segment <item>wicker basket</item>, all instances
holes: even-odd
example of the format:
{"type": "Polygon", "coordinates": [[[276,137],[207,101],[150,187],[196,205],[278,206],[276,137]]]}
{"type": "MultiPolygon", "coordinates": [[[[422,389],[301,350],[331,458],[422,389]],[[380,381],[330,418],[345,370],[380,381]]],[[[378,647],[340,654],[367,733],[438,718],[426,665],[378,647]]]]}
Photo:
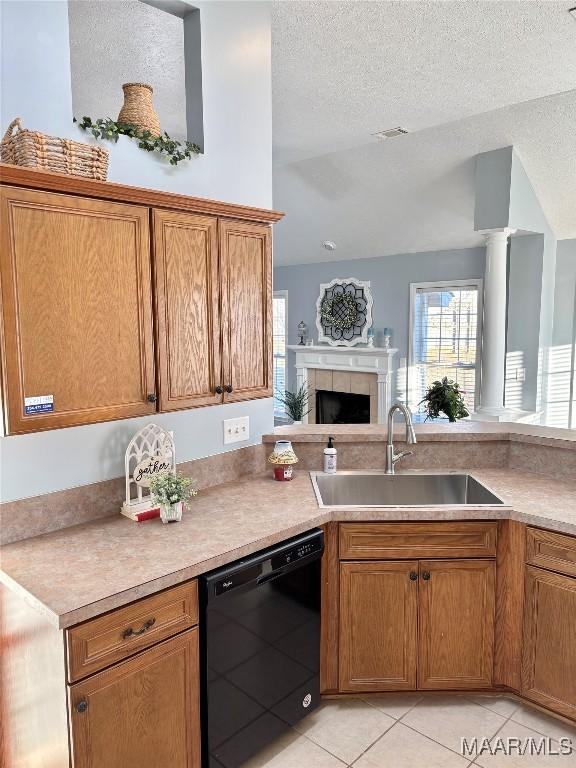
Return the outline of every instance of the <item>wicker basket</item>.
{"type": "Polygon", "coordinates": [[[100,147],[95,147],[84,143],[52,136],[22,128],[21,118],[16,118],[10,125],[1,143],[0,158],[4,163],[36,168],[99,180],[106,180],[108,168],[108,151],[100,147]]]}

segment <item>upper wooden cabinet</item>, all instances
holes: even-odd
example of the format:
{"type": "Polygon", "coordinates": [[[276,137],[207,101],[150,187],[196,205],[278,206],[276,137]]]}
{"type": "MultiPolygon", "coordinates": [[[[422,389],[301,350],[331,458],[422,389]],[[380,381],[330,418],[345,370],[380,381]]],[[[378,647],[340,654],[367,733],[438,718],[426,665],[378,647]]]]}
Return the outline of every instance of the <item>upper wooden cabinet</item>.
{"type": "Polygon", "coordinates": [[[223,355],[224,401],[229,402],[272,395],[272,271],[271,236],[270,227],[226,220],[221,220],[220,226],[221,269],[222,273],[223,355]]]}
{"type": "Polygon", "coordinates": [[[271,238],[268,226],[167,211],[154,211],[154,254],[158,344],[160,410],[171,410],[268,396],[272,395],[271,308],[271,238]]]}
{"type": "Polygon", "coordinates": [[[154,413],[155,384],[148,214],[146,208],[23,189],[5,187],[0,190],[2,326],[2,371],[5,402],[5,425],[7,433],[18,433],[154,413]],[[53,410],[26,413],[35,402],[28,398],[53,396],[53,410]]]}
{"type": "Polygon", "coordinates": [[[42,190],[3,185],[0,191],[1,242],[0,271],[1,296],[0,331],[3,408],[6,434],[13,434],[83,424],[272,395],[272,354],[271,235],[269,223],[282,217],[274,212],[45,173],[1,166],[2,179],[19,179],[24,187],[43,184],[42,190]],[[53,397],[53,408],[30,399],[53,397]],[[73,195],[58,194],[44,189],[71,190],[73,195]],[[133,199],[137,205],[116,201],[133,199]]]}
{"type": "Polygon", "coordinates": [[[160,410],[172,410],[222,402],[222,392],[218,393],[215,388],[222,387],[220,325],[220,276],[218,252],[218,222],[216,218],[168,211],[153,211],[159,375],[160,410]]]}

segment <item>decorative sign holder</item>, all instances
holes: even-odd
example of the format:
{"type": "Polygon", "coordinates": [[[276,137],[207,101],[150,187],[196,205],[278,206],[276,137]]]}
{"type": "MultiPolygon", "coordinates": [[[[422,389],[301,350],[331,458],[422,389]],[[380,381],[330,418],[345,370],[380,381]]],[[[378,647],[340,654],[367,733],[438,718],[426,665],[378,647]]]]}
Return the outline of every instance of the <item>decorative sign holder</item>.
{"type": "Polygon", "coordinates": [[[352,277],[345,279],[335,279],[328,283],[320,285],[320,294],[316,303],[317,314],[316,319],[319,343],[326,342],[332,346],[342,346],[351,347],[368,341],[368,330],[372,324],[372,310],[373,300],[369,281],[362,281],[352,277]]]}
{"type": "Polygon", "coordinates": [[[166,430],[154,424],[149,424],[136,433],[128,445],[125,456],[125,467],[126,499],[121,508],[121,513],[132,520],[140,521],[161,516],[159,506],[152,501],[151,495],[148,490],[152,477],[161,472],[176,472],[175,448],[173,433],[166,430]]]}

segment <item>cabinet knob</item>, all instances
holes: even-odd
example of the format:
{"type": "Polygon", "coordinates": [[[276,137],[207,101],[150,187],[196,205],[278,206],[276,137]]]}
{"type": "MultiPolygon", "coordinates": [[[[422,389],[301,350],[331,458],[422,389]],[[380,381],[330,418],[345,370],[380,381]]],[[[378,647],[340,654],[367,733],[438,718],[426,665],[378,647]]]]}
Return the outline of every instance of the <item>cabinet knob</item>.
{"type": "Polygon", "coordinates": [[[219,385],[215,387],[215,393],[218,394],[222,394],[223,392],[224,391],[222,386],[219,385]]]}
{"type": "Polygon", "coordinates": [[[149,401],[147,402],[154,403],[157,401],[157,397],[155,393],[151,393],[147,395],[147,399],[149,401]]]}
{"type": "Polygon", "coordinates": [[[430,578],[430,572],[426,571],[425,570],[422,574],[422,576],[423,580],[428,581],[430,578]]]}
{"type": "Polygon", "coordinates": [[[76,704],[75,708],[78,713],[83,713],[87,710],[88,706],[88,704],[86,700],[82,699],[76,704]]]}
{"type": "Polygon", "coordinates": [[[418,579],[418,575],[417,572],[413,571],[411,571],[409,576],[410,578],[410,580],[415,581],[418,579]]]}
{"type": "Polygon", "coordinates": [[[228,393],[232,393],[233,391],[233,386],[230,384],[229,384],[225,386],[225,391],[228,393]]]}

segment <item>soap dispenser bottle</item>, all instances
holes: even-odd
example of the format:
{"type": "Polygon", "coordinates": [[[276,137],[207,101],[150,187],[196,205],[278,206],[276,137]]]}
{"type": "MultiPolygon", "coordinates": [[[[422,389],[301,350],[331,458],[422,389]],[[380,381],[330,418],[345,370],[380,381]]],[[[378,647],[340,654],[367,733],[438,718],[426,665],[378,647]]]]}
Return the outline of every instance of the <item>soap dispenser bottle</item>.
{"type": "Polygon", "coordinates": [[[336,473],[337,467],[337,450],[334,446],[333,442],[334,438],[330,435],[327,446],[324,449],[324,473],[330,473],[328,474],[336,473]]]}

